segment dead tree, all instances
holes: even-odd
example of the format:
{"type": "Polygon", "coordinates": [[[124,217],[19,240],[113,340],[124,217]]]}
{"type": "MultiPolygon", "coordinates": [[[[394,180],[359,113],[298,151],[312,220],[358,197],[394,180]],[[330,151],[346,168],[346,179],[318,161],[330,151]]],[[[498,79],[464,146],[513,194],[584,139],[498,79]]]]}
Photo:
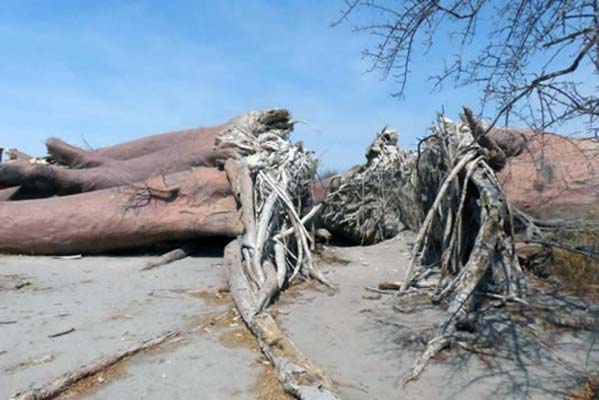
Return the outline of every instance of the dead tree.
{"type": "MultiPolygon", "coordinates": [[[[227,159],[240,154],[243,150],[220,140],[231,131],[252,129],[245,114],[215,127],[189,130],[154,136],[94,151],[85,151],[53,139],[47,142],[50,155],[47,159],[21,157],[17,151],[8,151],[18,157],[0,164],[0,182],[9,188],[0,190],[0,195],[5,200],[13,199],[21,189],[28,191],[30,197],[44,197],[49,194],[86,193],[1,203],[0,214],[5,222],[0,228],[0,252],[39,254],[93,253],[140,247],[168,240],[183,240],[209,236],[234,237],[242,231],[237,212],[237,205],[226,174],[222,169],[227,159]]],[[[255,134],[267,134],[274,129],[279,129],[279,120],[263,118],[263,123],[255,134]]]]}
{"type": "Polygon", "coordinates": [[[316,169],[316,162],[297,144],[290,144],[288,136],[293,126],[286,111],[280,110],[267,114],[248,114],[246,118],[251,129],[231,129],[219,138],[219,145],[233,145],[239,150],[239,157],[227,161],[225,168],[239,202],[244,234],[226,247],[225,254],[225,264],[232,296],[244,321],[256,337],[264,353],[276,368],[280,380],[286,391],[301,399],[336,399],[331,379],[319,368],[302,354],[282,332],[268,312],[267,307],[291,281],[300,277],[317,279],[326,285],[330,285],[315,266],[310,249],[310,237],[304,225],[318,212],[320,205],[314,208],[304,216],[300,216],[302,206],[307,200],[308,190],[316,169]],[[264,132],[262,126],[268,121],[279,128],[264,132]]]}
{"type": "Polygon", "coordinates": [[[0,217],[4,222],[0,228],[0,252],[27,254],[58,254],[95,253],[140,247],[171,240],[181,240],[205,237],[234,237],[243,230],[238,217],[236,204],[226,174],[216,168],[197,168],[191,170],[158,177],[136,184],[63,197],[5,202],[0,207],[0,217]]]}
{"type": "Polygon", "coordinates": [[[220,126],[188,130],[157,135],[93,151],[86,151],[56,139],[47,139],[48,162],[37,162],[33,159],[20,157],[0,164],[0,189],[20,186],[19,193],[13,194],[11,198],[34,198],[81,193],[136,183],[152,177],[187,170],[194,167],[216,167],[232,155],[226,147],[214,148],[216,138],[230,126],[236,124],[236,118],[220,126]]]}
{"type": "MultiPolygon", "coordinates": [[[[366,152],[367,163],[351,171],[349,175],[333,177],[329,182],[329,190],[325,200],[325,207],[321,217],[323,225],[334,234],[355,243],[365,245],[376,243],[394,236],[399,232],[401,223],[405,218],[410,219],[411,215],[402,212],[402,203],[405,208],[420,201],[409,192],[403,192],[396,190],[387,190],[389,182],[400,182],[409,172],[404,168],[405,162],[409,154],[396,146],[397,142],[397,133],[384,128],[377,136],[366,152]]],[[[408,225],[415,226],[419,216],[408,225]]]]}
{"type": "Polygon", "coordinates": [[[11,185],[18,185],[28,190],[32,197],[82,191],[86,193],[1,203],[0,216],[6,221],[0,228],[0,251],[31,254],[94,253],[144,246],[167,240],[181,240],[209,236],[234,237],[241,232],[236,203],[227,175],[222,169],[227,159],[244,155],[243,144],[236,146],[221,140],[234,131],[247,131],[252,135],[268,135],[272,131],[283,128],[290,129],[289,113],[285,111],[286,120],[265,117],[273,113],[265,112],[260,125],[251,125],[249,114],[237,117],[219,126],[158,135],[94,151],[85,151],[52,139],[48,141],[49,159],[23,158],[19,157],[0,164],[0,182],[9,187],[0,192],[5,199],[10,199],[20,190],[11,185]],[[38,185],[42,186],[41,193],[35,190],[38,185]]]}
{"type": "Polygon", "coordinates": [[[483,135],[487,128],[466,109],[461,122],[453,122],[440,115],[432,130],[432,134],[422,141],[415,152],[407,153],[396,147],[397,135],[385,129],[378,135],[367,153],[368,162],[365,166],[331,184],[330,192],[325,200],[322,220],[325,226],[357,242],[376,242],[397,234],[397,222],[387,229],[388,216],[396,216],[404,225],[418,233],[413,249],[413,259],[401,284],[400,293],[404,294],[414,290],[422,280],[434,283],[433,301],[449,303],[450,318],[428,344],[426,352],[416,364],[412,378],[418,376],[428,360],[452,340],[456,331],[477,323],[472,316],[485,292],[490,292],[508,299],[524,296],[521,268],[513,250],[511,211],[498,182],[493,167],[498,168],[505,164],[505,154],[491,138],[483,135]]]}
{"type": "MultiPolygon", "coordinates": [[[[309,199],[309,189],[317,163],[301,145],[291,143],[289,137],[294,125],[287,109],[261,112],[249,112],[213,130],[182,132],[155,137],[92,152],[85,152],[54,140],[47,144],[53,160],[63,166],[33,163],[29,160],[17,160],[1,164],[1,178],[6,185],[26,185],[43,177],[58,194],[65,194],[74,183],[94,178],[87,186],[77,184],[77,191],[95,189],[89,192],[51,198],[4,202],[0,206],[0,216],[6,223],[0,227],[0,251],[32,254],[89,253],[126,248],[174,239],[197,239],[207,236],[237,237],[226,247],[225,260],[229,284],[235,304],[247,326],[256,337],[265,355],[272,363],[285,390],[303,400],[337,399],[331,378],[311,361],[286,337],[268,311],[268,307],[292,280],[313,278],[331,286],[317,269],[312,257],[311,240],[305,225],[321,209],[318,205],[305,215],[300,215],[309,199]],[[131,173],[128,179],[144,177],[135,184],[116,179],[109,169],[131,173]],[[14,174],[20,167],[25,173],[14,174]]],[[[59,381],[61,391],[64,382],[69,383],[83,375],[76,372],[59,381]]],[[[164,257],[167,261],[187,252],[183,250],[164,257]]],[[[52,396],[59,391],[51,389],[52,396]]]]}
{"type": "Polygon", "coordinates": [[[395,96],[402,97],[408,84],[413,62],[420,56],[426,55],[428,61],[434,60],[445,68],[432,77],[436,89],[442,89],[444,85],[471,86],[480,89],[481,109],[487,112],[491,127],[500,122],[510,125],[524,123],[537,132],[545,132],[551,127],[574,119],[586,123],[587,132],[598,137],[599,98],[595,89],[598,83],[599,19],[599,4],[594,0],[555,1],[551,0],[525,1],[453,0],[407,0],[391,3],[379,0],[345,0],[346,7],[336,25],[353,14],[361,13],[361,24],[354,29],[375,38],[373,46],[364,50],[363,55],[372,62],[372,70],[380,71],[384,79],[390,76],[396,80],[398,86],[395,96]],[[435,40],[443,41],[443,48],[436,46],[435,40]]]}

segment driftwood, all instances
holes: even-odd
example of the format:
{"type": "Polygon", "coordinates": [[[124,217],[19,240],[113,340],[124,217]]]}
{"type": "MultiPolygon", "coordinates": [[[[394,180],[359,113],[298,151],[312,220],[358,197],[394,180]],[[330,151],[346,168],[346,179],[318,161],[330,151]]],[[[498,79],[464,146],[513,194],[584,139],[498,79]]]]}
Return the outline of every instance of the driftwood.
{"type": "Polygon", "coordinates": [[[331,182],[330,191],[325,200],[325,207],[321,218],[325,227],[357,243],[372,243],[394,236],[399,230],[398,221],[418,233],[414,246],[412,262],[401,282],[399,295],[419,288],[418,282],[424,279],[437,281],[433,296],[435,302],[448,301],[450,317],[428,344],[426,351],[416,363],[412,374],[407,380],[414,379],[421,373],[429,359],[452,342],[455,331],[472,325],[471,317],[480,303],[479,291],[497,293],[506,298],[519,298],[524,295],[522,272],[513,248],[511,211],[495,175],[496,171],[505,165],[506,155],[511,151],[506,144],[499,145],[491,136],[483,135],[487,128],[465,108],[462,122],[453,122],[440,115],[432,130],[432,134],[421,141],[416,152],[406,153],[397,147],[397,134],[384,128],[367,152],[367,164],[331,182]]]}
{"type": "Polygon", "coordinates": [[[177,336],[178,332],[169,332],[160,336],[135,345],[124,351],[115,355],[98,360],[66,374],[55,380],[45,385],[20,393],[18,393],[11,397],[11,400],[47,400],[55,398],[77,382],[101,372],[123,360],[138,353],[152,348],[171,340],[177,336]]]}
{"type": "Polygon", "coordinates": [[[198,250],[200,246],[197,244],[189,244],[172,250],[162,255],[156,260],[148,261],[145,266],[140,270],[144,271],[151,270],[174,262],[188,257],[198,250]]]}

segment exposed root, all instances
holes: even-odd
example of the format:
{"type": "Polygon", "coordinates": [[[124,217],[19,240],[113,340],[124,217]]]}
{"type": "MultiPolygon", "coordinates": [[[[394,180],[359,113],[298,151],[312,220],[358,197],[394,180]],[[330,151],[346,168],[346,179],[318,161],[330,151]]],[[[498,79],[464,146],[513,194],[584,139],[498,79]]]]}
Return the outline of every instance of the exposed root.
{"type": "Polygon", "coordinates": [[[107,369],[126,358],[164,343],[173,339],[178,335],[178,332],[168,332],[168,333],[135,345],[124,351],[115,355],[101,359],[79,368],[74,371],[70,372],[47,384],[12,396],[10,400],[46,400],[53,399],[76,383],[88,377],[96,374],[107,369]]]}
{"type": "Polygon", "coordinates": [[[396,235],[400,230],[400,221],[410,217],[402,212],[401,203],[413,203],[420,200],[411,196],[411,192],[396,190],[388,184],[392,182],[399,182],[405,180],[409,171],[402,167],[410,155],[396,146],[397,138],[397,132],[385,128],[377,136],[366,152],[367,164],[352,171],[347,176],[336,176],[331,179],[329,191],[321,217],[322,222],[326,228],[334,234],[356,243],[364,245],[375,243],[396,235]]]}
{"type": "Polygon", "coordinates": [[[278,377],[286,391],[301,399],[338,399],[333,390],[332,381],[324,372],[300,352],[294,344],[285,336],[269,313],[265,311],[259,311],[259,305],[252,293],[249,282],[243,271],[241,251],[241,240],[237,239],[225,247],[225,266],[228,276],[231,294],[243,319],[258,341],[263,352],[276,369],[278,377]]]}
{"type": "Polygon", "coordinates": [[[333,183],[326,199],[323,220],[327,229],[339,231],[347,238],[367,237],[377,241],[388,237],[380,213],[395,216],[407,227],[418,232],[412,252],[412,260],[402,280],[398,296],[416,290],[430,290],[432,285],[434,302],[448,302],[450,316],[429,343],[425,352],[417,361],[413,372],[407,381],[416,379],[431,358],[451,341],[457,331],[464,329],[475,329],[474,320],[481,301],[478,291],[491,292],[510,299],[524,297],[523,275],[514,251],[513,232],[511,211],[495,175],[495,170],[505,165],[505,153],[491,138],[484,135],[485,127],[465,108],[462,122],[454,122],[440,115],[432,128],[432,134],[422,140],[416,153],[405,153],[397,148],[397,137],[385,128],[377,137],[368,152],[368,164],[333,183]],[[360,212],[365,205],[378,204],[381,211],[360,212]],[[393,177],[381,183],[377,183],[376,176],[393,177]],[[367,232],[381,232],[378,236],[367,232]]]}
{"type": "Polygon", "coordinates": [[[191,244],[170,251],[162,255],[156,260],[148,261],[141,271],[145,271],[157,268],[185,258],[189,256],[199,249],[198,245],[191,244]]]}
{"type": "Polygon", "coordinates": [[[449,346],[451,338],[448,336],[439,336],[430,340],[427,344],[426,349],[422,355],[417,359],[414,365],[411,374],[403,381],[404,385],[418,378],[424,370],[429,361],[437,354],[445,348],[449,346]]]}
{"type": "Polygon", "coordinates": [[[305,226],[321,209],[318,205],[303,217],[299,217],[303,206],[308,200],[308,187],[314,176],[316,163],[299,145],[290,143],[289,134],[293,125],[287,110],[273,110],[268,112],[246,114],[218,138],[217,146],[234,146],[241,157],[227,160],[225,170],[240,206],[241,218],[245,228],[244,235],[228,245],[225,250],[225,261],[231,293],[237,307],[247,326],[256,337],[264,353],[276,369],[280,381],[287,392],[301,399],[336,399],[332,383],[325,373],[304,356],[283,333],[266,310],[283,288],[297,276],[312,277],[327,285],[332,287],[316,267],[312,258],[311,245],[312,240],[305,226]]]}
{"type": "Polygon", "coordinates": [[[274,110],[267,112],[246,114],[229,129],[220,135],[217,142],[219,147],[234,146],[242,157],[226,160],[225,169],[241,207],[241,218],[245,228],[245,233],[242,240],[242,263],[259,310],[263,310],[291,278],[299,275],[316,278],[324,284],[331,285],[314,265],[310,245],[313,241],[304,225],[319,212],[321,206],[317,206],[302,218],[299,212],[308,199],[308,186],[314,175],[316,163],[300,146],[289,141],[289,134],[293,125],[286,110],[274,110]]]}

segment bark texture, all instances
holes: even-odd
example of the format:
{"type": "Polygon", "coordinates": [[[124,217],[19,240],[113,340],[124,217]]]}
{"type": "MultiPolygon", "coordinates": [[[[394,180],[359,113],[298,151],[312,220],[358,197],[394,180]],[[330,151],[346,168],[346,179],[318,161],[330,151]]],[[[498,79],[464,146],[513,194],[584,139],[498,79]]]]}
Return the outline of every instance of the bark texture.
{"type": "Polygon", "coordinates": [[[227,123],[216,127],[194,129],[157,135],[126,143],[93,151],[86,151],[56,139],[48,139],[47,144],[49,162],[34,162],[30,159],[19,158],[0,164],[0,189],[20,185],[21,198],[31,198],[73,194],[132,184],[154,176],[165,175],[195,167],[216,167],[233,155],[227,147],[215,148],[215,142],[218,136],[229,127],[237,123],[238,117],[227,123]]]}
{"type": "Polygon", "coordinates": [[[213,236],[235,237],[243,230],[237,212],[237,205],[225,173],[215,168],[195,168],[190,170],[146,180],[138,184],[68,196],[0,203],[0,217],[4,222],[0,228],[0,252],[28,254],[49,254],[94,253],[138,247],[168,240],[180,240],[213,236]]]}
{"type": "Polygon", "coordinates": [[[244,114],[216,127],[167,133],[93,151],[85,151],[55,139],[49,139],[47,145],[50,156],[44,159],[19,157],[0,164],[0,188],[0,199],[21,201],[1,201],[0,216],[7,221],[0,228],[0,251],[31,254],[96,253],[150,245],[163,241],[194,239],[204,237],[234,237],[241,233],[242,226],[237,213],[237,203],[226,174],[222,169],[228,158],[242,159],[249,155],[248,143],[262,141],[269,145],[283,145],[284,152],[289,148],[288,135],[292,125],[285,109],[244,114]],[[245,136],[252,140],[236,142],[229,139],[245,136]],[[278,134],[282,135],[276,143],[270,140],[278,134]]]}

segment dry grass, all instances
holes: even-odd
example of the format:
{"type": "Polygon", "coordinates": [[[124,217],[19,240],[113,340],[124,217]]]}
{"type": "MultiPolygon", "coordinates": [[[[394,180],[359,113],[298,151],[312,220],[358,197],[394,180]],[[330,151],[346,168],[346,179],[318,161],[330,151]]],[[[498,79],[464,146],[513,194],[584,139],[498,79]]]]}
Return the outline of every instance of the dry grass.
{"type": "Polygon", "coordinates": [[[583,384],[576,388],[571,392],[571,400],[595,400],[599,399],[599,373],[596,373],[589,376],[583,384]]]}
{"type": "Polygon", "coordinates": [[[549,271],[560,279],[565,288],[573,291],[580,295],[599,299],[599,259],[599,228],[589,228],[584,230],[574,231],[570,231],[560,234],[559,240],[568,243],[574,243],[577,245],[583,245],[593,249],[593,253],[598,254],[598,256],[594,258],[564,249],[556,248],[553,251],[553,261],[549,267],[549,271]]]}

